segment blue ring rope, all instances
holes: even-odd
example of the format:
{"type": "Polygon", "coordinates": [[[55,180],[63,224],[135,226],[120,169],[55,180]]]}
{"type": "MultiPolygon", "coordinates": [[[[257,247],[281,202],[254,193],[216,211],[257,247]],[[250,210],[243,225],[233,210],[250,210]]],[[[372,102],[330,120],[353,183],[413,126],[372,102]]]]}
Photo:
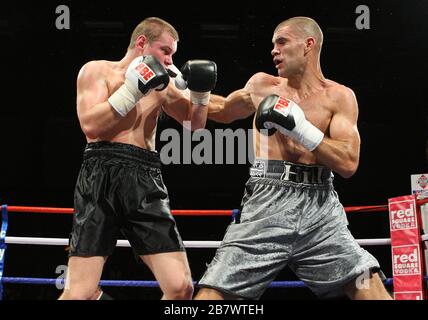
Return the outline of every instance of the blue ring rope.
{"type": "MultiPolygon", "coordinates": [[[[59,283],[64,284],[64,279],[38,278],[12,277],[3,277],[2,281],[3,283],[36,284],[47,284],[54,285],[59,283]]],[[[140,287],[159,287],[158,281],[149,281],[127,280],[101,280],[100,283],[101,286],[117,286],[140,287]]],[[[273,281],[269,286],[269,288],[302,288],[307,286],[301,281],[273,281]]],[[[392,285],[393,281],[393,278],[389,278],[384,281],[384,285],[392,285]]],[[[425,276],[423,280],[428,281],[428,276],[425,276]]],[[[195,280],[193,284],[196,284],[195,280]]]]}

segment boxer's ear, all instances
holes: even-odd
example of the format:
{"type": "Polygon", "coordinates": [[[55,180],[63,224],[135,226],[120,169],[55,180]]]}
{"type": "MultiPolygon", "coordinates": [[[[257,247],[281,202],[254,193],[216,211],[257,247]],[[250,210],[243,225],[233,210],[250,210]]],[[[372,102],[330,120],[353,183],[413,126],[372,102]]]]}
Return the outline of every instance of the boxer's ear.
{"type": "Polygon", "coordinates": [[[313,50],[316,44],[316,40],[312,37],[310,37],[305,40],[305,56],[309,51],[313,50]]]}
{"type": "Polygon", "coordinates": [[[146,36],[145,35],[141,35],[139,36],[138,36],[135,42],[135,48],[139,49],[144,50],[145,46],[148,44],[148,40],[146,36]]]}

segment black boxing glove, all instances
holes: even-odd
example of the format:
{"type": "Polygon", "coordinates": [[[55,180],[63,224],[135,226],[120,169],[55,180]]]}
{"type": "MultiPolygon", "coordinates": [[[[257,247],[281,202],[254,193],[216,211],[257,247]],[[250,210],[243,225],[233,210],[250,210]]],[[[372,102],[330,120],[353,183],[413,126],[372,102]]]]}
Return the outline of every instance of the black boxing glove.
{"type": "Polygon", "coordinates": [[[262,129],[269,129],[268,134],[273,134],[272,130],[276,129],[286,136],[291,138],[301,144],[310,151],[312,151],[320,144],[325,134],[306,119],[303,110],[293,101],[277,95],[270,95],[263,99],[258,108],[255,121],[256,128],[260,131],[262,129]]]}
{"type": "Polygon", "coordinates": [[[148,95],[153,89],[162,90],[168,86],[169,82],[169,76],[166,70],[160,62],[153,56],[139,56],[132,61],[129,66],[125,75],[125,82],[117,91],[112,94],[108,100],[111,106],[124,118],[134,107],[139,100],[144,96],[148,95]]]}
{"type": "Polygon", "coordinates": [[[256,129],[259,131],[263,129],[265,130],[260,132],[266,133],[266,129],[267,131],[267,135],[270,136],[274,134],[277,130],[270,124],[270,115],[272,107],[272,106],[277,99],[277,95],[272,95],[265,97],[259,105],[256,113],[255,122],[256,129]]]}
{"type": "Polygon", "coordinates": [[[190,98],[192,103],[198,105],[207,105],[210,97],[210,93],[215,87],[217,79],[217,67],[215,62],[207,60],[189,60],[181,69],[181,74],[178,74],[175,80],[176,87],[182,90],[188,88],[190,91],[190,98]]]}

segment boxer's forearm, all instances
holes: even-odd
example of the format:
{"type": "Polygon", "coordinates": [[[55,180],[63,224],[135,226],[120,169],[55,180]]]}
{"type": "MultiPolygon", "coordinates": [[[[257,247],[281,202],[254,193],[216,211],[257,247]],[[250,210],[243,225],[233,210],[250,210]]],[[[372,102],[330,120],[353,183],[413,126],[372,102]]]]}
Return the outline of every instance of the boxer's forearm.
{"type": "Polygon", "coordinates": [[[322,141],[313,152],[317,158],[317,162],[326,166],[343,177],[348,178],[352,176],[357,170],[359,162],[359,143],[357,140],[351,141],[340,141],[325,137],[324,137],[322,141]]]}
{"type": "Polygon", "coordinates": [[[206,123],[207,119],[208,109],[206,106],[196,105],[192,104],[191,109],[191,130],[193,131],[199,129],[205,128],[206,123]]]}
{"type": "Polygon", "coordinates": [[[113,109],[108,101],[106,101],[93,106],[93,107],[80,111],[78,115],[80,123],[82,130],[87,137],[91,139],[95,139],[102,136],[108,135],[123,118],[113,109]]]}
{"type": "Polygon", "coordinates": [[[236,120],[243,119],[247,118],[256,111],[251,99],[250,95],[241,89],[236,91],[232,93],[226,98],[216,95],[211,95],[210,103],[208,105],[208,119],[222,123],[230,123],[236,120]]]}

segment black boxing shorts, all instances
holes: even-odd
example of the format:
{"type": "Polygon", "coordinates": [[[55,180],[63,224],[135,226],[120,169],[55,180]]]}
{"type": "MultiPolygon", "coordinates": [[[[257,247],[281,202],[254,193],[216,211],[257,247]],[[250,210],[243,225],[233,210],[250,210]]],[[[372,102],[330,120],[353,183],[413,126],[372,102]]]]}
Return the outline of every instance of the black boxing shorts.
{"type": "Polygon", "coordinates": [[[112,254],[120,233],[129,241],[136,256],[160,253],[180,251],[185,251],[183,243],[170,210],[168,193],[163,181],[161,173],[161,161],[158,153],[146,150],[129,144],[105,142],[88,143],[84,152],[83,161],[75,188],[74,203],[73,229],[70,238],[70,256],[108,256],[112,254]]]}

